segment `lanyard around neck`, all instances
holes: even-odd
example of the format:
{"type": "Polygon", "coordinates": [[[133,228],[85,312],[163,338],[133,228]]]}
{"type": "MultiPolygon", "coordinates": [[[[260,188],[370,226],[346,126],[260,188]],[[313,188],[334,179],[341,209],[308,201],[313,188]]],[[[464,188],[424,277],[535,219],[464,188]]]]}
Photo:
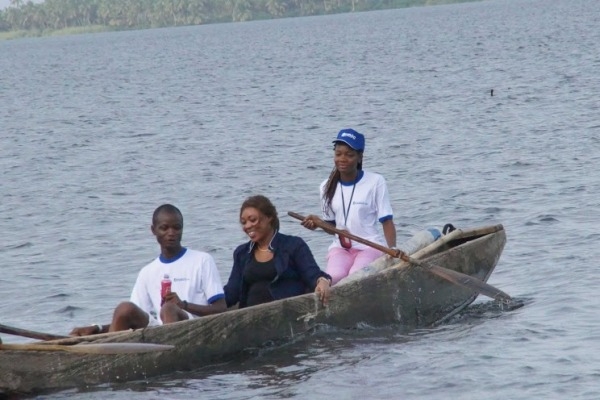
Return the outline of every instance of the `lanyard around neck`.
{"type": "Polygon", "coordinates": [[[340,182],[341,195],[342,199],[343,210],[344,220],[344,224],[346,227],[349,213],[351,206],[355,188],[356,186],[356,179],[353,185],[351,194],[347,209],[345,203],[343,186],[340,182]]]}

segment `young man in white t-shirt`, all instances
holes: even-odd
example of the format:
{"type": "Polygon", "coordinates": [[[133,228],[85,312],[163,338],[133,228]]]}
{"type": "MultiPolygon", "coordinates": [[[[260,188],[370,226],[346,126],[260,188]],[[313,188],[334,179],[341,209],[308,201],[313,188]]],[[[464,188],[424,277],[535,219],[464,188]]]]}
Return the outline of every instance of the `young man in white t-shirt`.
{"type": "Polygon", "coordinates": [[[163,204],[154,211],[151,229],[161,248],[160,256],[140,270],[129,301],[119,304],[115,309],[111,324],[80,327],[73,329],[71,335],[79,336],[132,329],[136,329],[180,321],[201,316],[223,312],[226,308],[223,287],[213,258],[207,253],[185,248],[181,244],[183,228],[183,215],[174,205],[163,204]],[[163,279],[169,282],[170,288],[165,292],[162,284],[163,279]]]}

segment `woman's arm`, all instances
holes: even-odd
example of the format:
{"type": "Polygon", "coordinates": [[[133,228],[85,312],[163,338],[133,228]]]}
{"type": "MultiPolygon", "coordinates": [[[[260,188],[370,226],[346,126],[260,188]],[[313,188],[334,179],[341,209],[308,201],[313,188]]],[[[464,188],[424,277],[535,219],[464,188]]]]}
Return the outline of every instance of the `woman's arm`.
{"type": "Polygon", "coordinates": [[[386,239],[387,246],[391,248],[395,248],[396,246],[396,230],[395,225],[393,221],[393,219],[388,219],[382,223],[383,230],[385,239],[386,239]]]}
{"type": "Polygon", "coordinates": [[[294,246],[294,249],[291,255],[293,264],[296,266],[298,272],[307,286],[314,290],[317,284],[317,280],[321,277],[331,280],[331,278],[328,274],[321,270],[314,257],[307,243],[301,237],[296,237],[297,242],[294,246]]]}
{"type": "Polygon", "coordinates": [[[234,251],[234,256],[233,254],[234,261],[230,275],[227,283],[224,287],[224,291],[226,303],[227,307],[231,307],[239,303],[239,298],[241,290],[243,276],[242,275],[242,269],[240,256],[240,250],[239,248],[234,251]]]}
{"type": "Polygon", "coordinates": [[[320,269],[307,243],[302,238],[296,238],[300,241],[295,251],[293,254],[294,260],[305,284],[313,290],[321,302],[325,305],[329,302],[330,294],[329,290],[332,280],[331,276],[320,269]]]}
{"type": "MultiPolygon", "coordinates": [[[[324,222],[329,224],[333,227],[335,227],[335,221],[325,221],[318,217],[318,216],[310,214],[301,222],[301,225],[311,230],[315,230],[317,227],[319,221],[324,222]]],[[[334,233],[327,231],[324,230],[324,232],[333,235],[334,233]]]]}

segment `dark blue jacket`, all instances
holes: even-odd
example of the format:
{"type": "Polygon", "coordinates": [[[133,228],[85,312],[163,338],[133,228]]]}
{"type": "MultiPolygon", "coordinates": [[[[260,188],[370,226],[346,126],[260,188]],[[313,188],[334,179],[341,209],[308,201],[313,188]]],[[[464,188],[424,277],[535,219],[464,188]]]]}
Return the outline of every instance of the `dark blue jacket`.
{"type": "MultiPolygon", "coordinates": [[[[273,251],[277,275],[269,286],[270,293],[275,300],[304,294],[315,289],[318,277],[324,277],[331,280],[331,277],[320,269],[305,241],[299,237],[282,234],[278,232],[271,242],[271,250],[273,251]]],[[[239,308],[245,307],[247,303],[248,285],[244,283],[243,276],[244,269],[252,259],[255,245],[251,241],[237,247],[234,253],[234,262],[230,276],[224,289],[227,305],[229,307],[239,303],[239,308]]]]}

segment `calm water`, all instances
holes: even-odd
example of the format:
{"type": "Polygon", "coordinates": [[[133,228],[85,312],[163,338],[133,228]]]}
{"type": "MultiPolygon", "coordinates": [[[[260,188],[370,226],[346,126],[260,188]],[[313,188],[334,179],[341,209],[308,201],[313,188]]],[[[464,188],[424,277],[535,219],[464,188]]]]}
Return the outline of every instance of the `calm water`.
{"type": "MultiPolygon", "coordinates": [[[[509,242],[489,282],[527,303],[524,308],[500,313],[483,297],[459,317],[442,327],[405,334],[396,328],[320,333],[302,342],[231,363],[145,382],[106,387],[87,393],[71,391],[45,397],[79,399],[298,398],[507,399],[596,399],[600,397],[600,331],[597,296],[600,185],[597,179],[600,139],[600,8],[598,2],[586,0],[493,0],[478,3],[299,19],[0,42],[0,226],[5,236],[0,245],[1,324],[64,334],[76,325],[108,321],[114,305],[127,298],[139,269],[159,252],[148,227],[154,207],[168,201],[181,207],[186,221],[185,244],[211,252],[226,279],[233,249],[245,239],[237,223],[238,207],[247,195],[263,192],[274,200],[281,214],[283,231],[304,236],[323,265],[329,236],[304,230],[285,212],[318,213],[318,186],[332,167],[331,140],[340,128],[352,126],[368,135],[364,167],[382,173],[388,180],[401,240],[422,227],[453,223],[461,228],[503,222],[509,242]]],[[[3,335],[5,341],[24,341],[3,335]]]]}

